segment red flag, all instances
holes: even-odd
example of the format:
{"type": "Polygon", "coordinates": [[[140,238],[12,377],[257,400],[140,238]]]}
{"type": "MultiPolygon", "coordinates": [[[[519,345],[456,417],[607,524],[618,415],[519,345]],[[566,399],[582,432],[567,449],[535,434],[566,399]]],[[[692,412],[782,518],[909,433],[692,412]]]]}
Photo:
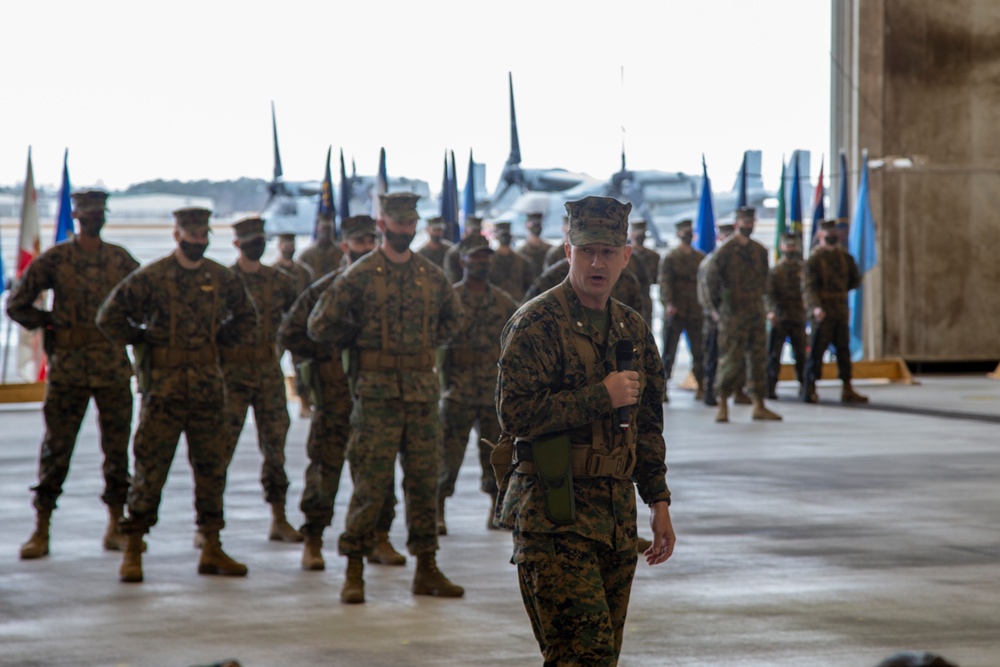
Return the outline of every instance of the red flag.
{"type": "MultiPolygon", "coordinates": [[[[16,277],[20,278],[29,265],[40,253],[40,229],[37,196],[34,181],[30,146],[29,148],[26,177],[24,182],[19,235],[16,277]]],[[[42,355],[39,331],[29,332],[23,329],[19,332],[18,351],[18,367],[20,375],[26,379],[31,378],[40,382],[45,380],[46,366],[42,355]]]]}

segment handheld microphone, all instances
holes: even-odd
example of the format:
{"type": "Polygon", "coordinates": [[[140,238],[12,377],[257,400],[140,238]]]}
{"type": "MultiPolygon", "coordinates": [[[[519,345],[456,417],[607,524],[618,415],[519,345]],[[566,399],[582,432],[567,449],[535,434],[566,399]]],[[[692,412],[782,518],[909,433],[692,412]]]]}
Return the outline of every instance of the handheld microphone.
{"type": "MultiPolygon", "coordinates": [[[[616,366],[618,371],[630,371],[633,367],[633,351],[632,342],[626,339],[618,342],[615,349],[616,361],[616,366]]],[[[629,426],[629,418],[630,406],[626,406],[617,407],[617,414],[621,429],[627,429],[629,426]]]]}

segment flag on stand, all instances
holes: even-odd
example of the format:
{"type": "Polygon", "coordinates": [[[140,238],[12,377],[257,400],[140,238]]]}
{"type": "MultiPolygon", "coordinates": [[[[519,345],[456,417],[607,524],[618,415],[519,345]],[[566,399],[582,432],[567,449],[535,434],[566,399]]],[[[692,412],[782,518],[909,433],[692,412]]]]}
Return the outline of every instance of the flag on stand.
{"type": "Polygon", "coordinates": [[[707,174],[707,166],[703,154],[702,158],[703,168],[703,178],[696,225],[697,235],[693,246],[707,254],[715,249],[716,233],[715,222],[710,179],[707,174]]]}
{"type": "Polygon", "coordinates": [[[386,156],[384,146],[380,150],[379,166],[375,184],[372,194],[371,214],[373,218],[378,219],[381,211],[379,197],[380,194],[386,194],[388,191],[388,179],[386,169],[386,156]]]}
{"type": "MultiPolygon", "coordinates": [[[[333,238],[337,238],[336,213],[334,206],[333,197],[332,176],[330,159],[331,161],[332,146],[329,146],[326,158],[326,163],[324,177],[321,186],[317,215],[317,221],[321,216],[328,219],[333,218],[333,238]]],[[[315,239],[317,235],[316,225],[314,224],[313,238],[315,239]]]]}
{"type": "MultiPolygon", "coordinates": [[[[29,265],[40,253],[40,229],[37,196],[34,182],[31,150],[29,146],[26,176],[23,189],[19,235],[16,277],[20,278],[29,265]]],[[[45,366],[41,346],[41,330],[30,331],[21,328],[19,332],[17,369],[20,376],[27,382],[43,381],[45,377],[45,366]]]]}
{"type": "Polygon", "coordinates": [[[793,154],[792,182],[791,183],[792,189],[790,202],[789,219],[789,232],[797,235],[801,242],[803,238],[803,220],[800,189],[801,189],[799,166],[799,153],[797,149],[793,154]]]}
{"type": "Polygon", "coordinates": [[[349,204],[351,193],[351,186],[347,179],[343,151],[341,148],[340,153],[340,181],[338,214],[342,225],[344,220],[350,217],[349,204]]]}
{"type": "Polygon", "coordinates": [[[74,227],[72,214],[71,191],[68,170],[68,148],[64,153],[64,162],[58,216],[56,220],[54,242],[56,244],[73,238],[74,233],[74,227]]]}
{"type": "Polygon", "coordinates": [[[738,189],[737,208],[745,207],[748,205],[747,192],[747,151],[744,151],[742,163],[738,177],[739,188],[738,189]]]}
{"type": "Polygon", "coordinates": [[[443,166],[442,182],[440,200],[440,215],[446,226],[445,238],[457,242],[460,237],[457,212],[453,206],[454,203],[451,194],[452,189],[450,180],[451,176],[448,161],[448,151],[445,150],[443,166]]]}
{"type": "Polygon", "coordinates": [[[837,213],[837,220],[838,230],[841,234],[841,241],[847,238],[849,225],[849,189],[848,185],[849,173],[847,164],[846,151],[840,149],[840,192],[837,213]]]}
{"type": "Polygon", "coordinates": [[[782,238],[786,232],[787,226],[785,198],[785,186],[786,174],[784,158],[782,155],[782,165],[779,189],[777,196],[776,227],[775,230],[775,255],[776,259],[781,259],[781,252],[780,248],[782,238]]]}
{"type": "Polygon", "coordinates": [[[812,226],[810,248],[814,247],[818,244],[820,224],[825,218],[824,189],[824,167],[823,158],[821,158],[821,168],[817,185],[814,193],[812,226]]]}
{"type": "Polygon", "coordinates": [[[451,197],[451,209],[455,222],[456,230],[458,227],[458,223],[460,207],[458,191],[456,168],[454,150],[450,151],[450,164],[449,181],[451,189],[450,193],[451,197]]]}
{"type": "MultiPolygon", "coordinates": [[[[856,263],[862,279],[877,264],[876,233],[869,198],[868,167],[867,151],[862,151],[862,170],[857,202],[849,233],[848,248],[856,263]]],[[[864,359],[864,303],[863,292],[864,288],[863,284],[853,291],[849,295],[850,315],[850,344],[852,360],[864,359]]]]}
{"type": "Polygon", "coordinates": [[[467,177],[463,193],[463,204],[460,219],[463,225],[465,220],[469,216],[475,216],[476,208],[476,198],[474,172],[475,170],[472,151],[470,148],[467,177]]]}

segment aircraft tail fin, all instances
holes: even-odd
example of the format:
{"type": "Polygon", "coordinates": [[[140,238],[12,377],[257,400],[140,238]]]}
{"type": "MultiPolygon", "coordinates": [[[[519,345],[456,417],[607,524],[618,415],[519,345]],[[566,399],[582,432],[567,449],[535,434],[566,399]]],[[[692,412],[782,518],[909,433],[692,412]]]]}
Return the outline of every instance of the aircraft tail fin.
{"type": "Polygon", "coordinates": [[[759,190],[763,189],[762,169],[762,151],[758,150],[748,150],[744,152],[743,165],[735,180],[733,187],[733,191],[739,193],[742,187],[744,191],[748,190],[759,190]]]}

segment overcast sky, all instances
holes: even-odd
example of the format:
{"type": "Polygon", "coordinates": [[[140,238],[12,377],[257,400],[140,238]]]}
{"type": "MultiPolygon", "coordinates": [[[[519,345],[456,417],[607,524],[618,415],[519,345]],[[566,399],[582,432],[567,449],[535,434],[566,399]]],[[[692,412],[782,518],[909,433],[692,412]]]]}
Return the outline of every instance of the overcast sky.
{"type": "Polygon", "coordinates": [[[348,2],[177,0],[169,3],[37,0],[5,4],[0,52],[3,70],[0,120],[0,184],[23,182],[28,145],[32,146],[36,183],[58,186],[64,147],[69,149],[70,178],[75,188],[100,183],[112,189],[155,178],[187,180],[270,176],[273,169],[269,102],[275,101],[285,179],[319,180],[328,146],[341,149],[362,175],[375,173],[380,146],[386,147],[389,175],[422,178],[439,190],[444,149],[455,150],[460,184],[464,183],[469,150],[487,166],[487,183],[492,191],[509,150],[507,73],[512,71],[523,167],[562,167],[604,178],[619,168],[623,125],[628,167],[698,172],[703,152],[717,190],[734,179],[744,148],[763,149],[765,185],[776,189],[782,156],[799,147],[813,151],[813,175],[819,170],[819,155],[829,150],[830,4],[828,0],[537,0],[375,1],[348,2]]]}

